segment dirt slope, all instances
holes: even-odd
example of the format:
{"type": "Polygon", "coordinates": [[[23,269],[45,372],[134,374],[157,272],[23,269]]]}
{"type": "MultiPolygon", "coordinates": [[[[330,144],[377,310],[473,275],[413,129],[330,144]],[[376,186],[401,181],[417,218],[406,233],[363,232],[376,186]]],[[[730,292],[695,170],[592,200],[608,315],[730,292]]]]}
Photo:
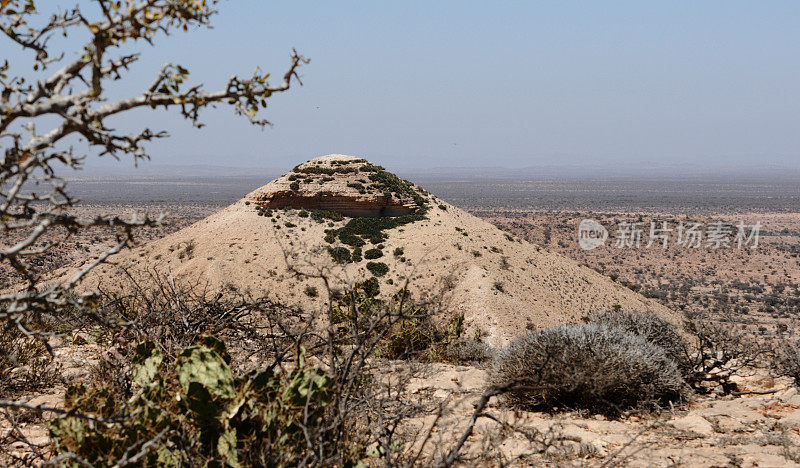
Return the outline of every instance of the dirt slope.
{"type": "Polygon", "coordinates": [[[340,155],[329,155],[304,163],[290,173],[258,189],[223,210],[173,234],[113,257],[111,264],[100,267],[89,277],[87,285],[112,287],[120,282],[118,267],[153,268],[177,277],[205,281],[213,290],[230,286],[256,294],[268,294],[279,300],[311,310],[323,310],[327,298],[320,278],[303,278],[291,273],[286,263],[306,272],[326,271],[336,287],[374,277],[366,267],[369,262],[384,262],[389,272],[379,277],[382,293],[391,293],[407,280],[415,297],[432,296],[444,290],[447,310],[464,313],[468,333],[481,333],[490,344],[500,344],[531,326],[539,327],[577,321],[590,312],[620,306],[624,309],[656,312],[674,321],[678,317],[664,307],[567,258],[514,237],[362,159],[340,155]],[[365,257],[369,250],[379,248],[381,258],[364,258],[344,264],[336,263],[329,249],[339,247],[337,253],[365,257]],[[369,232],[348,236],[351,219],[360,220],[369,232]],[[396,226],[376,231],[369,223],[396,220],[396,226]],[[358,217],[338,220],[334,211],[358,217]]]}

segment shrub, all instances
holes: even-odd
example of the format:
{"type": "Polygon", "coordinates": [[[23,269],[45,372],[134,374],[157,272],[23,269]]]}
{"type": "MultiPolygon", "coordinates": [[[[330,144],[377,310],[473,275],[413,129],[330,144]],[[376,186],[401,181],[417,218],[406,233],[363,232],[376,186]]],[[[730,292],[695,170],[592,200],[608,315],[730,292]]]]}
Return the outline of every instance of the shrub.
{"type": "Polygon", "coordinates": [[[635,313],[623,311],[608,311],[595,315],[590,322],[609,327],[619,328],[627,332],[640,336],[649,342],[661,348],[667,357],[674,361],[685,380],[692,376],[692,366],[689,359],[690,353],[686,343],[673,324],[651,313],[635,313]]]}
{"type": "Polygon", "coordinates": [[[347,245],[354,247],[361,247],[367,243],[360,237],[349,231],[345,230],[340,230],[339,234],[339,238],[341,242],[347,245]]]}
{"type": "Polygon", "coordinates": [[[299,189],[300,187],[298,182],[295,181],[290,184],[290,189],[294,191],[300,190],[299,189]]]}
{"type": "Polygon", "coordinates": [[[490,382],[495,388],[504,389],[508,399],[513,405],[529,409],[579,408],[617,416],[622,410],[643,405],[654,405],[681,399],[683,392],[684,382],[674,362],[667,357],[663,350],[641,337],[619,329],[593,324],[579,324],[538,330],[516,338],[496,358],[490,373],[490,382]]]}
{"type": "Polygon", "coordinates": [[[367,262],[366,268],[374,275],[379,277],[384,275],[389,272],[389,267],[385,263],[381,262],[367,262]]]}
{"type": "Polygon", "coordinates": [[[328,219],[334,221],[339,221],[343,220],[343,214],[333,211],[317,209],[311,209],[309,211],[312,219],[319,223],[323,222],[324,219],[328,219]]]}
{"type": "Polygon", "coordinates": [[[443,350],[442,357],[445,361],[461,364],[465,364],[480,363],[490,361],[494,354],[493,348],[487,344],[477,341],[465,341],[461,340],[453,343],[448,346],[443,350]]]}
{"type": "Polygon", "coordinates": [[[326,240],[338,237],[343,243],[354,246],[359,246],[364,245],[365,239],[376,245],[386,240],[388,236],[384,231],[391,229],[424,219],[424,209],[418,208],[414,213],[407,215],[395,217],[361,218],[351,218],[346,225],[336,230],[331,230],[326,240]]]}
{"type": "Polygon", "coordinates": [[[378,248],[374,248],[372,249],[366,250],[364,253],[364,258],[369,259],[375,259],[379,258],[383,256],[383,252],[379,249],[378,248]]]}
{"type": "Polygon", "coordinates": [[[757,340],[751,333],[741,330],[733,320],[714,320],[701,316],[689,317],[684,328],[693,338],[695,345],[689,356],[692,375],[687,380],[694,390],[703,393],[718,391],[727,394],[738,389],[732,378],[754,368],[762,367],[774,357],[773,344],[763,340],[757,340]]]}
{"type": "Polygon", "coordinates": [[[48,352],[43,340],[33,336],[26,336],[12,321],[0,328],[0,399],[25,391],[29,391],[52,386],[60,379],[60,366],[48,352]]]}
{"type": "Polygon", "coordinates": [[[344,247],[329,247],[328,250],[329,253],[335,262],[342,264],[349,263],[352,259],[350,250],[344,247]]]}
{"type": "Polygon", "coordinates": [[[794,380],[795,385],[800,386],[800,343],[796,342],[791,343],[784,343],[776,354],[775,362],[775,366],[778,371],[779,375],[790,377],[794,380]]]}
{"type": "Polygon", "coordinates": [[[393,325],[385,336],[381,343],[380,356],[390,359],[419,359],[431,361],[445,361],[446,349],[461,335],[463,322],[463,314],[454,315],[444,326],[435,324],[426,307],[414,307],[402,313],[405,317],[393,325]]]}
{"type": "Polygon", "coordinates": [[[363,184],[359,183],[348,183],[347,186],[351,188],[353,188],[357,190],[362,194],[366,193],[366,190],[363,184]]]}
{"type": "Polygon", "coordinates": [[[352,252],[352,262],[357,263],[361,261],[362,259],[362,251],[361,247],[355,247],[352,252]]]}
{"type": "Polygon", "coordinates": [[[231,369],[224,343],[213,338],[206,338],[203,344],[186,347],[173,362],[169,362],[153,342],[145,342],[136,347],[131,377],[138,390],[129,401],[115,399],[106,383],[71,385],[64,396],[67,410],[77,409],[94,417],[112,419],[121,413],[129,415],[124,423],[97,424],[75,416],[56,418],[50,424],[50,433],[58,454],[72,453],[92,465],[110,466],[130,455],[129,449],[142,447],[142,456],[138,460],[139,466],[290,466],[301,462],[307,450],[305,434],[325,430],[327,408],[334,399],[334,383],[325,370],[307,364],[301,354],[297,366],[285,375],[268,370],[236,376],[231,369]]]}
{"type": "Polygon", "coordinates": [[[398,247],[394,249],[393,254],[394,256],[398,257],[403,255],[404,251],[405,250],[401,247],[398,247]]]}

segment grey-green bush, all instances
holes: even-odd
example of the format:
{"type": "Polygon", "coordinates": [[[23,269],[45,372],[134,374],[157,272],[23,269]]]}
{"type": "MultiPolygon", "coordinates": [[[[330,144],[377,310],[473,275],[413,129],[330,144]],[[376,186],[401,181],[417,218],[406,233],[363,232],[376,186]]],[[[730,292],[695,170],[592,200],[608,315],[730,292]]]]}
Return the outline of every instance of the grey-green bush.
{"type": "Polygon", "coordinates": [[[470,364],[488,362],[493,357],[494,349],[486,343],[475,341],[466,341],[460,340],[454,342],[445,348],[442,356],[445,361],[461,364],[470,364]]]}
{"type": "Polygon", "coordinates": [[[685,384],[675,363],[667,357],[663,350],[640,336],[615,328],[594,324],[580,324],[537,330],[515,338],[496,358],[490,371],[490,383],[494,388],[502,389],[511,404],[526,409],[543,410],[562,409],[586,409],[593,412],[615,415],[626,409],[642,406],[652,406],[682,399],[685,384]]]}
{"type": "Polygon", "coordinates": [[[668,358],[674,361],[684,379],[688,379],[693,374],[692,365],[689,358],[690,353],[686,343],[673,324],[652,313],[639,313],[623,311],[608,311],[595,315],[590,319],[590,323],[598,324],[621,329],[625,331],[639,336],[662,349],[668,358]]]}

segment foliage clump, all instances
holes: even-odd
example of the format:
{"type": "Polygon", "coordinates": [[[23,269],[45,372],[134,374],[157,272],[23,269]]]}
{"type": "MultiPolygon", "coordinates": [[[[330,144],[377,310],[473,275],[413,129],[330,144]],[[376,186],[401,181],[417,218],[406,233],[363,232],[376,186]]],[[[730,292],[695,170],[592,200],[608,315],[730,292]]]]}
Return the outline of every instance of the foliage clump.
{"type": "Polygon", "coordinates": [[[318,223],[322,223],[326,219],[334,221],[341,221],[345,218],[341,213],[334,211],[318,209],[309,209],[310,217],[318,223]]]}
{"type": "Polygon", "coordinates": [[[377,248],[373,248],[373,249],[366,250],[364,253],[364,258],[369,259],[375,259],[379,258],[383,256],[383,253],[381,249],[377,248]]]}
{"type": "Polygon", "coordinates": [[[561,408],[582,409],[614,415],[626,409],[646,405],[658,405],[682,399],[685,384],[676,365],[662,349],[643,338],[616,328],[593,324],[580,324],[537,330],[516,338],[495,359],[490,377],[493,387],[507,390],[506,396],[514,406],[535,410],[561,408]]]}
{"type": "Polygon", "coordinates": [[[411,214],[395,217],[375,217],[353,218],[341,228],[328,231],[326,237],[326,241],[333,243],[337,237],[343,243],[353,246],[359,246],[364,245],[366,240],[375,245],[379,244],[388,239],[388,235],[384,231],[392,229],[406,224],[425,219],[421,214],[415,212],[411,214]]]}
{"type": "Polygon", "coordinates": [[[207,336],[202,343],[184,348],[173,362],[152,341],[137,345],[131,360],[134,364],[129,376],[136,391],[128,401],[116,398],[110,383],[99,381],[92,385],[80,384],[70,386],[65,395],[66,410],[79,410],[85,415],[117,423],[105,424],[70,415],[52,420],[49,427],[58,454],[72,453],[92,465],[111,466],[142,449],[138,464],[144,466],[205,466],[222,464],[226,466],[293,466],[302,461],[307,448],[305,434],[307,430],[324,428],[326,411],[334,400],[334,381],[325,370],[308,364],[301,353],[295,367],[286,373],[278,373],[270,369],[236,376],[230,366],[230,360],[223,342],[207,336]]]}
{"type": "Polygon", "coordinates": [[[379,277],[383,276],[389,272],[389,266],[382,262],[367,262],[366,267],[372,274],[379,277]]]}
{"type": "Polygon", "coordinates": [[[349,249],[345,247],[329,247],[328,251],[330,255],[336,263],[344,264],[352,262],[352,257],[351,253],[349,249]]]}

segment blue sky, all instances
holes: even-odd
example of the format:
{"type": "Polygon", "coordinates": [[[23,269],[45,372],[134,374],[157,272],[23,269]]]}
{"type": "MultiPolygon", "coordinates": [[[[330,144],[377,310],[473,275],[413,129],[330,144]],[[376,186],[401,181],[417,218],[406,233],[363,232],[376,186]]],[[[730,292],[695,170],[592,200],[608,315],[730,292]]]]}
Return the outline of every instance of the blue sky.
{"type": "MultiPolygon", "coordinates": [[[[220,87],[232,73],[248,74],[258,65],[277,76],[283,74],[292,46],[313,60],[301,71],[304,85],[273,99],[265,116],[276,124],[262,132],[225,108],[205,114],[206,127],[198,131],[174,115],[158,111],[138,112],[114,123],[132,131],[144,125],[169,130],[173,137],[152,146],[154,161],[166,164],[209,164],[248,167],[286,167],[325,153],[357,154],[391,167],[586,165],[630,166],[655,164],[721,166],[768,164],[800,167],[800,1],[597,1],[277,2],[237,0],[220,3],[214,28],[159,39],[155,47],[144,46],[144,58],[116,93],[140,91],[165,60],[183,64],[210,89],[220,87]]],[[[4,42],[4,55],[13,62],[21,57],[15,47],[4,42]]]]}

